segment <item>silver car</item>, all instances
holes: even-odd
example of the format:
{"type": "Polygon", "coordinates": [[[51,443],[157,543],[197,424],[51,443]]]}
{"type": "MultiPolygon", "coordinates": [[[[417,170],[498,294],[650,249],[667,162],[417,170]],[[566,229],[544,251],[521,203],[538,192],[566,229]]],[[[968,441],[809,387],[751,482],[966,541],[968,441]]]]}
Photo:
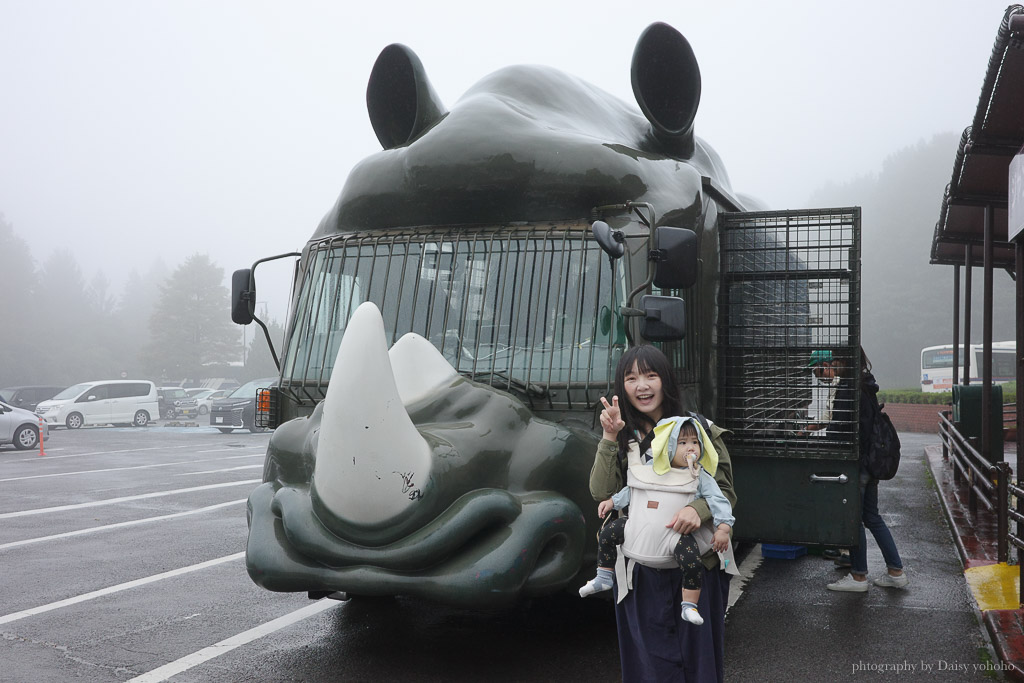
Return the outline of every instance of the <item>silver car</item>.
{"type": "Polygon", "coordinates": [[[45,440],[48,436],[48,426],[45,422],[41,422],[37,415],[29,411],[0,402],[0,444],[12,443],[17,449],[28,450],[39,446],[40,431],[40,424],[42,424],[42,435],[45,440]]]}

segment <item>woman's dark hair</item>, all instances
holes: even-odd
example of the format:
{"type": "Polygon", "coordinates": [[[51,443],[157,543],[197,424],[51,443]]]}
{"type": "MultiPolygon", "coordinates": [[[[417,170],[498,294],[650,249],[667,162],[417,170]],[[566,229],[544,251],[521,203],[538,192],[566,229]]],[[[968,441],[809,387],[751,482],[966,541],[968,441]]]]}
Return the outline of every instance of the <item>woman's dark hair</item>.
{"type": "Polygon", "coordinates": [[[625,375],[636,365],[638,372],[645,374],[652,371],[658,374],[661,379],[663,399],[661,405],[663,418],[683,414],[680,391],[670,362],[661,350],[651,345],[639,345],[631,348],[625,352],[618,362],[615,375],[615,395],[619,397],[619,405],[622,418],[626,425],[619,433],[617,438],[620,454],[624,454],[628,449],[628,442],[635,438],[634,430],[650,431],[656,425],[649,417],[636,409],[628,399],[625,390],[625,375]]]}

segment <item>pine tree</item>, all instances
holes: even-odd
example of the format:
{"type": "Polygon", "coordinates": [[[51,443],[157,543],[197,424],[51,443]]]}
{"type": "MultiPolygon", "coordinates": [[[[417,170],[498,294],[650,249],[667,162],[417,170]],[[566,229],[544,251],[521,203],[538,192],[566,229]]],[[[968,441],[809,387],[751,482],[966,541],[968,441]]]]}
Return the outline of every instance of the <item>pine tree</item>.
{"type": "Polygon", "coordinates": [[[151,341],[145,354],[145,362],[152,375],[162,382],[202,377],[204,363],[226,363],[237,359],[240,355],[238,327],[231,322],[229,293],[224,283],[224,270],[212,263],[206,254],[194,254],[176,269],[161,287],[161,293],[150,321],[151,341]]]}

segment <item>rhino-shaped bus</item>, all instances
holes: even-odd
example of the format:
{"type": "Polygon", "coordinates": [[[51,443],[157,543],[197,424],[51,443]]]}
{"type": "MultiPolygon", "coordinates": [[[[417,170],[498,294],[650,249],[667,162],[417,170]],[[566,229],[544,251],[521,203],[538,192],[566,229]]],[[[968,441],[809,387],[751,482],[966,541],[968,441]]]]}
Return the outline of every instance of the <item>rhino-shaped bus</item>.
{"type": "MultiPolygon", "coordinates": [[[[598,521],[587,483],[599,437],[600,397],[610,395],[617,360],[630,344],[658,343],[674,363],[687,405],[728,428],[738,496],[736,538],[835,545],[853,543],[859,519],[856,429],[848,442],[800,436],[799,424],[819,411],[823,393],[806,366],[812,350],[825,349],[859,363],[859,208],[766,212],[752,200],[733,193],[720,157],[694,133],[701,76],[689,42],[674,28],[658,22],[641,33],[632,59],[631,80],[639,111],[596,87],[551,68],[515,65],[485,77],[448,110],[434,91],[418,56],[397,43],[382,50],[370,75],[366,99],[370,118],[383,149],[354,167],[336,203],[297,258],[291,306],[277,385],[259,396],[262,423],[273,428],[261,484],[248,499],[247,571],[256,583],[272,591],[306,591],[311,597],[408,595],[459,606],[498,606],[577,587],[595,562],[598,521]]],[[[256,264],[233,275],[233,320],[244,325],[254,320],[256,264]]]]}

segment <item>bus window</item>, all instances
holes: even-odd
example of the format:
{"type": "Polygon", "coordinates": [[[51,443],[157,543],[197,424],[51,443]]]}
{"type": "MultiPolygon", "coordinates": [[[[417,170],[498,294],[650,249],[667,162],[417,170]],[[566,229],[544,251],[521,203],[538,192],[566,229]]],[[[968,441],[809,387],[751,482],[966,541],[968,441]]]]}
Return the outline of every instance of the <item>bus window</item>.
{"type": "MultiPolygon", "coordinates": [[[[926,393],[952,391],[953,348],[951,344],[925,347],[921,353],[921,390],[926,393]]],[[[1016,352],[1016,344],[1012,341],[993,343],[992,358],[992,377],[994,383],[999,384],[1015,380],[1016,352]]],[[[971,356],[970,383],[981,383],[983,374],[983,344],[973,344],[968,347],[971,356]]],[[[962,384],[964,376],[965,347],[961,346],[957,363],[959,367],[959,378],[962,384]]]]}

